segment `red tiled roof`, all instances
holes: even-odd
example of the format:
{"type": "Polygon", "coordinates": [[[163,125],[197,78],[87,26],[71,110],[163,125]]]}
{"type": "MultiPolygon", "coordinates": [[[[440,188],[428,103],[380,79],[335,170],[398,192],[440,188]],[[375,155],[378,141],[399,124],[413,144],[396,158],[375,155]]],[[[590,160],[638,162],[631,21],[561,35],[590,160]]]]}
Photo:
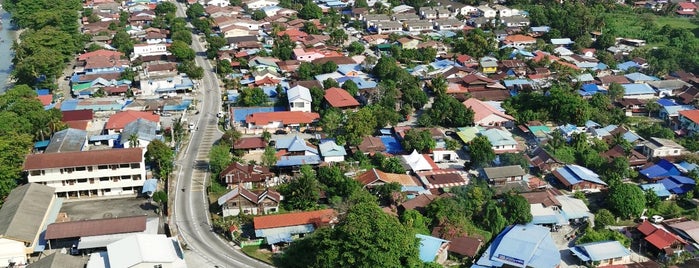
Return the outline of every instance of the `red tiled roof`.
{"type": "Polygon", "coordinates": [[[491,115],[495,115],[508,120],[514,120],[514,118],[496,109],[490,105],[483,102],[475,98],[471,98],[463,102],[464,105],[472,109],[474,113],[474,117],[473,122],[479,122],[487,117],[491,115]]]}
{"type": "Polygon", "coordinates": [[[386,173],[374,168],[359,175],[356,179],[363,185],[367,185],[373,183],[378,180],[382,181],[385,183],[390,183],[395,182],[401,185],[406,186],[417,186],[417,183],[413,180],[412,176],[406,174],[402,174],[386,173]]]}
{"type": "Polygon", "coordinates": [[[271,215],[256,217],[253,219],[253,223],[255,230],[275,228],[310,224],[319,225],[330,223],[336,218],[336,212],[332,209],[324,209],[324,210],[301,212],[296,212],[283,214],[271,215]]]}
{"type": "Polygon", "coordinates": [[[95,57],[112,57],[118,59],[122,57],[123,53],[116,51],[112,51],[104,49],[94,51],[85,53],[79,56],[78,59],[80,61],[84,61],[90,58],[95,57]]]}
{"type": "Polygon", "coordinates": [[[267,144],[262,137],[247,137],[246,138],[242,138],[237,141],[236,142],[233,146],[234,149],[251,149],[264,148],[268,145],[267,144]]]}
{"type": "Polygon", "coordinates": [[[49,95],[42,95],[38,96],[38,98],[42,104],[43,105],[45,106],[51,104],[51,103],[53,100],[53,95],[51,94],[47,94],[49,95]]]}
{"type": "Polygon", "coordinates": [[[25,170],[35,170],[53,168],[75,167],[82,166],[90,166],[116,164],[139,163],[143,162],[143,148],[128,148],[126,149],[117,149],[88,151],[66,152],[35,154],[30,154],[26,156],[23,168],[25,170]]]}
{"type": "Polygon", "coordinates": [[[73,221],[58,223],[53,223],[48,226],[45,235],[45,239],[52,239],[71,238],[92,236],[127,233],[142,232],[146,230],[146,222],[147,216],[143,215],[144,216],[136,216],[117,218],[99,219],[91,220],[73,221]]]}
{"type": "Polygon", "coordinates": [[[92,120],[93,118],[93,111],[91,110],[73,110],[71,111],[62,111],[62,122],[76,121],[87,120],[92,120]]]}
{"type": "Polygon", "coordinates": [[[274,173],[270,172],[270,170],[266,167],[254,165],[245,165],[235,162],[227,167],[227,168],[220,173],[220,179],[227,184],[236,184],[242,182],[263,182],[268,179],[274,177],[274,173]]]}
{"type": "Polygon", "coordinates": [[[679,114],[697,124],[699,124],[699,110],[686,110],[682,111],[679,111],[679,114]]]}
{"type": "Polygon", "coordinates": [[[440,198],[440,196],[429,194],[431,195],[424,194],[420,194],[414,198],[402,203],[400,206],[401,206],[406,210],[417,210],[419,211],[425,208],[433,201],[438,198],[440,198]]]}
{"type": "Polygon", "coordinates": [[[483,243],[480,239],[474,237],[464,236],[460,236],[451,239],[450,245],[448,251],[464,256],[471,257],[475,257],[483,243]]]}
{"type": "Polygon", "coordinates": [[[515,35],[509,35],[506,37],[505,38],[503,42],[507,44],[509,43],[522,42],[532,43],[536,43],[536,39],[530,36],[523,35],[519,34],[515,35]]]}
{"type": "Polygon", "coordinates": [[[90,121],[88,120],[82,120],[78,121],[69,121],[64,123],[70,128],[78,129],[83,130],[87,130],[88,125],[90,121]]]}
{"type": "Polygon", "coordinates": [[[281,122],[285,125],[294,124],[307,124],[311,123],[316,120],[320,117],[318,113],[295,111],[281,111],[279,112],[267,112],[257,113],[251,114],[246,117],[246,122],[251,123],[257,125],[265,125],[274,122],[281,122]]]}
{"type": "Polygon", "coordinates": [[[650,235],[644,238],[646,241],[650,243],[658,249],[664,249],[669,247],[676,242],[684,243],[683,241],[674,235],[668,232],[663,229],[658,229],[650,235]]]}
{"type": "Polygon", "coordinates": [[[340,88],[334,87],[326,90],[324,97],[327,102],[333,107],[340,108],[351,107],[355,107],[360,105],[358,101],[353,97],[345,90],[340,88]]]}
{"type": "Polygon", "coordinates": [[[648,221],[644,221],[636,227],[638,231],[642,233],[643,235],[647,236],[654,232],[654,231],[658,229],[648,221]]]}
{"type": "Polygon", "coordinates": [[[128,124],[140,118],[151,121],[157,123],[160,121],[160,116],[152,113],[153,112],[131,111],[123,111],[115,114],[111,116],[105,126],[105,129],[115,130],[122,129],[128,124]]]}

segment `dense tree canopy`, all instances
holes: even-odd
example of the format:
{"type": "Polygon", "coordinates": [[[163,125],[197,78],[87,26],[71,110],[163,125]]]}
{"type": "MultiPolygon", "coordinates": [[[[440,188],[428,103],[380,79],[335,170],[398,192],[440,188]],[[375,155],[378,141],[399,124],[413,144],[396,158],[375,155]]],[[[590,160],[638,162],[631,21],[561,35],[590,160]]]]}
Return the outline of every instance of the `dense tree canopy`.
{"type": "Polygon", "coordinates": [[[154,140],[147,145],[147,151],[145,155],[146,159],[149,163],[152,163],[160,179],[166,179],[168,175],[172,172],[174,165],[174,153],[170,146],[159,140],[154,140]]]}
{"type": "Polygon", "coordinates": [[[468,146],[469,150],[469,154],[471,158],[471,164],[480,167],[485,166],[489,166],[495,158],[495,154],[489,141],[486,136],[479,136],[472,140],[468,146]]]}
{"type": "Polygon", "coordinates": [[[320,193],[320,186],[314,170],[309,165],[305,165],[300,168],[300,175],[286,184],[279,188],[280,193],[284,196],[283,204],[286,209],[291,210],[311,210],[317,207],[320,193]]]}
{"type": "Polygon", "coordinates": [[[641,188],[634,184],[621,183],[617,183],[610,186],[609,195],[607,199],[608,206],[617,216],[625,218],[631,218],[639,216],[645,207],[646,204],[645,195],[641,188]]]}
{"type": "Polygon", "coordinates": [[[412,152],[414,149],[421,153],[426,153],[435,148],[436,142],[432,137],[430,131],[425,129],[421,130],[415,129],[411,129],[406,131],[405,135],[401,142],[403,147],[407,152],[412,152]]]}

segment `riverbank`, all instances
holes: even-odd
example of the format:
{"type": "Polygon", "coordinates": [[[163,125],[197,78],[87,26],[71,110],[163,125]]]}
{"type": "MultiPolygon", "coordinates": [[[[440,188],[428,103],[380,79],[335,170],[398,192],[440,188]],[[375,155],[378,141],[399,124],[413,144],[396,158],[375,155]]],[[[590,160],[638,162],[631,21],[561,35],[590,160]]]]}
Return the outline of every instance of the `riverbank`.
{"type": "Polygon", "coordinates": [[[20,32],[15,28],[11,21],[11,15],[3,9],[0,12],[0,20],[3,22],[0,30],[0,86],[0,93],[2,93],[14,85],[14,81],[11,78],[12,69],[13,67],[12,62],[14,57],[14,53],[12,50],[13,41],[18,40],[20,32]]]}

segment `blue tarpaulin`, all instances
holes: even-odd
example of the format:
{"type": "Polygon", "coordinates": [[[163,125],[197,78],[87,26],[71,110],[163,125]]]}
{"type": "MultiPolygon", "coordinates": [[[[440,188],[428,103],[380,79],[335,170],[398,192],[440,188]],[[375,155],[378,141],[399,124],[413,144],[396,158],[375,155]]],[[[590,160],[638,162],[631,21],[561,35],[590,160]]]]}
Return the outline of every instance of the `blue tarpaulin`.
{"type": "Polygon", "coordinates": [[[147,195],[152,195],[152,193],[156,191],[157,187],[157,184],[158,180],[156,179],[149,179],[145,181],[143,186],[142,193],[149,194],[147,195]]]}

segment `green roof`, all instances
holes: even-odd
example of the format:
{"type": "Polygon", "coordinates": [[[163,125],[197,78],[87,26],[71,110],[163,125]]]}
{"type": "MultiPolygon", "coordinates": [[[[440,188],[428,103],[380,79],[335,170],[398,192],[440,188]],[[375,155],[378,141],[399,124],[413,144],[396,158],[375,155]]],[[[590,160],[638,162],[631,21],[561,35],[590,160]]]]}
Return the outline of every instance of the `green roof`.
{"type": "Polygon", "coordinates": [[[469,143],[471,141],[476,138],[477,134],[481,131],[479,127],[464,127],[462,128],[458,128],[457,136],[465,143],[469,143]]]}
{"type": "Polygon", "coordinates": [[[83,83],[81,84],[73,85],[72,87],[72,91],[82,91],[86,89],[88,89],[92,87],[92,83],[83,83]]]}

